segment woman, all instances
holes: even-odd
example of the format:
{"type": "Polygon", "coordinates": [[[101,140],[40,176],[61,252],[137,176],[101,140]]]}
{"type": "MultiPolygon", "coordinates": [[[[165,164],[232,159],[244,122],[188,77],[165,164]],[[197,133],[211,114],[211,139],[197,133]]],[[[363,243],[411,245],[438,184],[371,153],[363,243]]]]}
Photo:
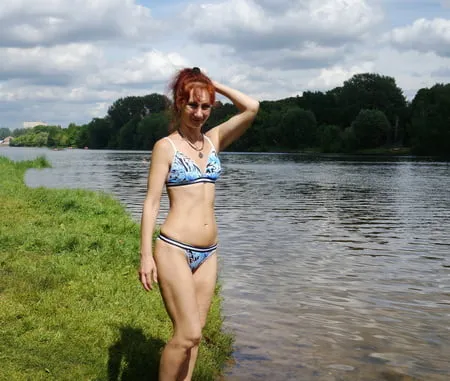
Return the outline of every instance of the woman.
{"type": "Polygon", "coordinates": [[[173,336],[163,350],[159,370],[159,381],[191,380],[202,332],[214,292],[217,273],[217,229],[214,212],[215,182],[220,175],[221,167],[217,154],[243,134],[253,121],[258,111],[259,103],[250,97],[234,89],[210,80],[199,68],[181,70],[170,85],[173,95],[174,131],[167,137],[156,142],[153,148],[148,180],[148,188],[143,210],[141,225],[141,263],[139,272],[140,280],[145,290],[152,290],[152,282],[159,282],[163,300],[174,327],[173,336]],[[200,130],[210,116],[216,92],[229,98],[240,112],[229,120],[203,134],[200,130]],[[167,218],[163,224],[153,252],[152,247],[152,237],[159,208],[161,194],[165,184],[170,202],[170,208],[167,218]]]}

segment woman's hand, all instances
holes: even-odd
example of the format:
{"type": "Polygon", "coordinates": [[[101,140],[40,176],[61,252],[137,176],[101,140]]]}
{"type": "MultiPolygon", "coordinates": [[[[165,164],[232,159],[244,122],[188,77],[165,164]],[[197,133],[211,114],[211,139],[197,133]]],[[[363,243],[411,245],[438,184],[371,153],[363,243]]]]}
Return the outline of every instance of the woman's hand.
{"type": "Polygon", "coordinates": [[[139,273],[139,277],[142,284],[145,290],[148,291],[152,290],[152,283],[158,283],[157,276],[157,270],[156,265],[154,259],[152,255],[141,255],[141,263],[139,273]]]}

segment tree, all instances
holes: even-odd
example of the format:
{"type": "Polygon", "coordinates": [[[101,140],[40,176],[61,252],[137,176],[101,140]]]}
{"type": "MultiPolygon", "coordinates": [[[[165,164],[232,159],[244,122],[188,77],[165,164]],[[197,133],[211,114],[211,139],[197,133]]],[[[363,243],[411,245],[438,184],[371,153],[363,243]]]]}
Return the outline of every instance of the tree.
{"type": "Polygon", "coordinates": [[[342,132],[341,136],[343,153],[344,152],[349,153],[354,152],[357,148],[358,143],[353,129],[352,127],[348,127],[342,132]]]}
{"type": "Polygon", "coordinates": [[[108,148],[108,143],[110,139],[112,130],[108,118],[94,118],[87,126],[87,137],[88,137],[86,146],[96,149],[101,148],[108,148]]]}
{"type": "Polygon", "coordinates": [[[407,104],[406,99],[401,89],[397,86],[394,78],[377,74],[367,73],[362,74],[357,74],[345,82],[338,95],[338,105],[342,111],[341,119],[338,124],[342,127],[350,125],[362,109],[376,109],[384,112],[389,122],[393,127],[392,134],[388,138],[394,142],[399,142],[403,140],[407,114],[407,104]]]}
{"type": "Polygon", "coordinates": [[[30,129],[26,129],[20,132],[21,133],[10,142],[10,146],[32,146],[30,147],[41,146],[54,147],[67,146],[67,137],[65,131],[59,126],[46,126],[40,125],[30,129]]]}
{"type": "Polygon", "coordinates": [[[151,114],[140,121],[136,129],[136,133],[134,137],[134,147],[138,149],[147,150],[151,150],[156,141],[163,137],[167,135],[168,123],[168,115],[164,112],[160,112],[151,114]]]}
{"type": "Polygon", "coordinates": [[[376,148],[381,146],[387,142],[387,138],[390,131],[390,125],[386,116],[382,111],[376,110],[369,110],[365,109],[360,111],[360,112],[353,122],[351,126],[357,142],[358,148],[376,148]]]}
{"type": "Polygon", "coordinates": [[[1,128],[0,129],[0,139],[3,139],[7,137],[12,135],[10,129],[8,128],[3,127],[1,128]]]}
{"type": "Polygon", "coordinates": [[[134,96],[130,96],[116,100],[108,110],[108,116],[110,119],[114,131],[118,131],[123,126],[128,123],[132,119],[137,117],[141,119],[152,113],[157,113],[165,110],[170,101],[165,96],[155,93],[142,97],[134,96]]]}
{"type": "Polygon", "coordinates": [[[75,137],[75,143],[74,145],[79,148],[89,147],[89,126],[90,125],[87,124],[80,126],[75,137]]]}
{"type": "Polygon", "coordinates": [[[244,136],[248,138],[247,145],[243,150],[262,151],[267,151],[273,143],[273,138],[271,135],[272,131],[273,123],[271,116],[272,114],[267,112],[266,110],[261,109],[257,115],[250,129],[244,136]]]}
{"type": "Polygon", "coordinates": [[[281,140],[284,146],[291,149],[311,147],[316,144],[317,132],[317,124],[316,119],[312,111],[295,107],[286,111],[281,120],[279,127],[282,135],[281,140]]]}
{"type": "Polygon", "coordinates": [[[48,134],[47,145],[49,147],[55,147],[62,146],[66,145],[62,138],[63,133],[61,127],[62,126],[37,126],[33,128],[33,132],[36,133],[45,132],[48,134]]]}
{"type": "Polygon", "coordinates": [[[67,145],[73,147],[77,146],[77,139],[81,131],[81,127],[76,125],[75,123],[70,123],[65,132],[66,132],[67,138],[67,145]]]}
{"type": "Polygon", "coordinates": [[[22,135],[24,135],[28,133],[29,133],[29,129],[21,128],[19,129],[14,129],[12,132],[12,136],[14,137],[18,137],[22,135]]]}
{"type": "Polygon", "coordinates": [[[132,119],[121,128],[118,135],[118,148],[121,149],[133,149],[134,147],[134,139],[139,121],[139,117],[137,115],[136,117],[132,119]]]}
{"type": "Polygon", "coordinates": [[[320,149],[321,147],[322,152],[327,153],[337,153],[342,151],[342,140],[341,135],[342,133],[340,127],[335,125],[324,125],[319,127],[320,149]]]}
{"type": "Polygon", "coordinates": [[[23,134],[15,138],[10,141],[10,146],[37,147],[43,146],[47,146],[49,133],[42,131],[34,132],[33,130],[29,130],[27,134],[23,134]]]}
{"type": "Polygon", "coordinates": [[[48,142],[48,132],[39,132],[34,135],[33,143],[33,147],[34,146],[42,147],[47,146],[48,142]]]}
{"type": "Polygon", "coordinates": [[[450,155],[450,84],[437,84],[429,89],[422,89],[418,91],[411,105],[411,137],[414,151],[419,154],[446,155],[450,155]]]}
{"type": "Polygon", "coordinates": [[[340,109],[337,103],[337,99],[338,90],[335,89],[327,92],[323,93],[319,91],[314,92],[308,91],[303,92],[302,96],[298,98],[298,106],[305,109],[311,110],[317,118],[317,122],[319,125],[334,124],[339,120],[340,113],[340,109]]]}
{"type": "Polygon", "coordinates": [[[154,93],[142,97],[142,99],[144,107],[144,116],[147,115],[155,113],[159,113],[165,111],[170,105],[170,100],[165,96],[160,94],[154,93]]]}
{"type": "Polygon", "coordinates": [[[204,128],[206,131],[214,127],[227,120],[238,112],[237,108],[232,104],[228,103],[222,104],[221,102],[217,102],[214,106],[211,114],[204,126],[204,128]]]}

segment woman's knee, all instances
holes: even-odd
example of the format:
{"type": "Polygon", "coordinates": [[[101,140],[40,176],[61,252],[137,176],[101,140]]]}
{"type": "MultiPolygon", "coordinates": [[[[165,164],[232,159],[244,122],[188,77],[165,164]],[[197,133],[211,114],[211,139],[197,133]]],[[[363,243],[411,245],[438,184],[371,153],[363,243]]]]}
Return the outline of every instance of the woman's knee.
{"type": "Polygon", "coordinates": [[[200,327],[197,329],[193,329],[188,331],[182,332],[177,332],[171,340],[173,344],[186,350],[190,350],[190,349],[199,345],[201,341],[202,335],[200,327]]]}

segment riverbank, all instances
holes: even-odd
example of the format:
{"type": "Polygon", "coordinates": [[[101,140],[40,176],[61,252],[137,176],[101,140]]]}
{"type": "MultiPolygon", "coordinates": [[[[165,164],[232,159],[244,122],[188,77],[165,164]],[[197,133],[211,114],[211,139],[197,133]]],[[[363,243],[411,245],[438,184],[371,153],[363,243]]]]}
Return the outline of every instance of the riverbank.
{"type": "MultiPolygon", "coordinates": [[[[50,378],[60,380],[155,380],[160,352],[171,331],[169,319],[164,309],[159,292],[144,292],[137,279],[139,243],[139,228],[120,204],[109,195],[83,190],[68,190],[26,187],[23,179],[27,168],[43,168],[49,165],[44,158],[16,163],[0,156],[0,245],[1,281],[0,318],[2,325],[0,348],[2,355],[2,375],[8,380],[46,380],[50,378]]],[[[217,292],[205,330],[194,380],[215,380],[231,352],[232,338],[221,331],[222,321],[219,292],[217,292]]]]}

